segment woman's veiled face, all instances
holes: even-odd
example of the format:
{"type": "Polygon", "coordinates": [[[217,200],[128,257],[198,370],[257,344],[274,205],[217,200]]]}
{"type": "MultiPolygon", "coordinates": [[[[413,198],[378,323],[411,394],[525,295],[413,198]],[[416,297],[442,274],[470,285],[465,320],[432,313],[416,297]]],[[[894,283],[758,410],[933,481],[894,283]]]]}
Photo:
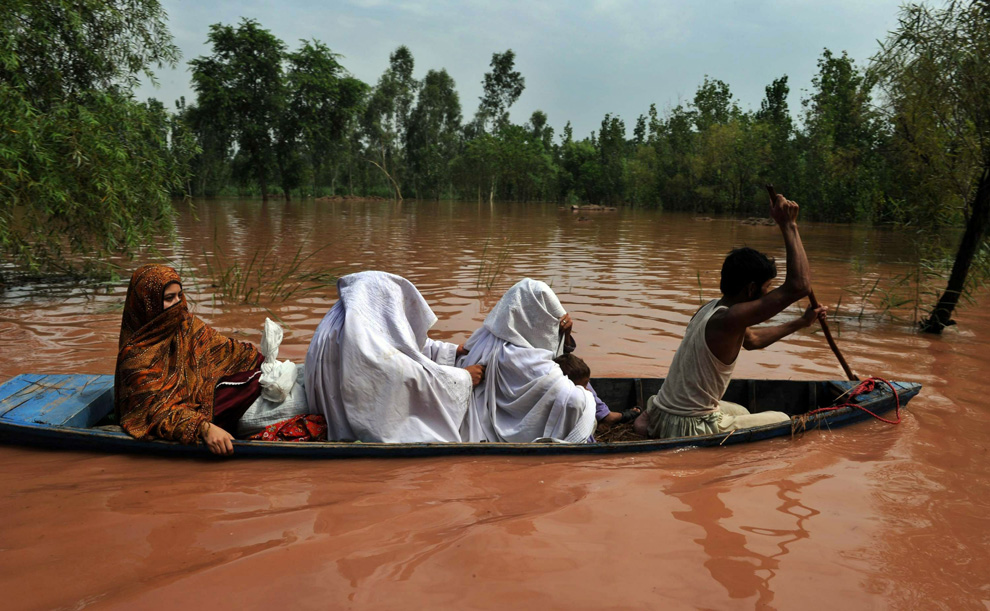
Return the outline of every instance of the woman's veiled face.
{"type": "Polygon", "coordinates": [[[181,302],[182,294],[182,286],[177,282],[172,282],[166,286],[163,292],[163,309],[166,310],[175,305],[181,302]]]}

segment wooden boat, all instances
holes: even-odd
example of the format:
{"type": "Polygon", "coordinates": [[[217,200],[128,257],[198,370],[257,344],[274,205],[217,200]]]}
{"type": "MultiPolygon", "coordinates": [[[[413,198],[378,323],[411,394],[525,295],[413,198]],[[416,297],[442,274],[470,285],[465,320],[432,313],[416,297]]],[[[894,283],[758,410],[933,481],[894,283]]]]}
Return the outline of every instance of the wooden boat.
{"type": "MultiPolygon", "coordinates": [[[[721,446],[791,435],[816,428],[831,429],[873,417],[863,409],[878,415],[902,407],[922,389],[920,383],[892,382],[896,395],[887,384],[878,382],[874,389],[850,399],[857,407],[848,406],[799,418],[787,423],[744,429],[725,434],[658,440],[644,440],[586,444],[542,443],[427,443],[393,444],[350,442],[281,442],[235,441],[235,457],[305,457],[310,458],[407,457],[455,455],[559,455],[646,452],[693,446],[721,446]]],[[[0,438],[6,442],[54,448],[208,456],[208,450],[201,444],[186,446],[171,442],[137,440],[108,424],[113,411],[113,375],[23,374],[0,386],[0,438]]],[[[732,380],[724,399],[742,404],[754,412],[776,410],[800,417],[815,409],[847,402],[857,382],[821,381],[732,380]]],[[[591,381],[599,396],[615,411],[642,404],[659,389],[663,379],[601,378],[591,381]]]]}

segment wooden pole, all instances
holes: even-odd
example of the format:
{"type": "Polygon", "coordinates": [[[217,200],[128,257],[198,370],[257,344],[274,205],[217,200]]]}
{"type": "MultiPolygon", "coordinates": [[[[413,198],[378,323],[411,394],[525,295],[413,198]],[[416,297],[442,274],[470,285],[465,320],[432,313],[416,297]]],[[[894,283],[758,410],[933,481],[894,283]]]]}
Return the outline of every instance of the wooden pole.
{"type": "MultiPolygon", "coordinates": [[[[827,342],[840,364],[848,379],[852,381],[858,381],[861,379],[854,374],[841,353],[832,335],[825,319],[819,318],[820,324],[827,342]]],[[[808,297],[811,304],[812,308],[817,309],[820,305],[813,292],[809,287],[808,297]]],[[[766,187],[772,202],[776,203],[777,194],[772,184],[767,184],[766,187]]]]}

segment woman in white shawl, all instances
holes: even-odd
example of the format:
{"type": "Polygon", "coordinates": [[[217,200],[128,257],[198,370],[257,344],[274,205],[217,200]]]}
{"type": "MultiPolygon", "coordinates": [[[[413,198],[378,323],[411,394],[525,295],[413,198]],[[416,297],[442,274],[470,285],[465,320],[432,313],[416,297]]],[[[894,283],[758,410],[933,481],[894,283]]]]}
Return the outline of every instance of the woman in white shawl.
{"type": "Polygon", "coordinates": [[[309,404],[326,416],[329,440],[352,440],[400,443],[461,441],[460,431],[471,402],[472,386],[480,381],[484,368],[454,368],[458,346],[429,339],[426,332],[438,320],[418,290],[407,279],[383,272],[369,271],[344,276],[337,281],[339,300],[325,316],[315,332],[306,357],[306,391],[309,404]]]}
{"type": "Polygon", "coordinates": [[[576,385],[565,376],[553,359],[562,353],[564,346],[562,323],[569,329],[569,318],[556,296],[547,284],[526,278],[513,286],[500,300],[486,318],[482,328],[478,329],[465,344],[467,354],[458,360],[458,366],[485,365],[485,380],[473,390],[474,408],[468,415],[462,435],[466,440],[500,442],[530,442],[542,438],[578,443],[587,442],[595,429],[595,401],[589,391],[576,385]]]}

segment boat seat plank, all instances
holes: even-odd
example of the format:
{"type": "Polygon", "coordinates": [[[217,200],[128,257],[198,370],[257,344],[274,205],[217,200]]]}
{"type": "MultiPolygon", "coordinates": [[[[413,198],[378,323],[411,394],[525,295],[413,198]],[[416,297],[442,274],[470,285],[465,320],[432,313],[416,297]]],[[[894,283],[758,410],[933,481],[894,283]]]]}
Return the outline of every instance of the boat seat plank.
{"type": "Polygon", "coordinates": [[[0,385],[0,418],[7,412],[15,408],[27,400],[31,395],[30,387],[47,377],[47,374],[21,374],[0,385]]]}
{"type": "Polygon", "coordinates": [[[62,375],[58,374],[42,375],[29,374],[24,376],[19,376],[1,387],[5,396],[0,399],[0,416],[5,420],[28,423],[80,427],[90,427],[112,410],[113,396],[113,375],[62,375]],[[8,385],[12,391],[8,393],[8,385]]]}

